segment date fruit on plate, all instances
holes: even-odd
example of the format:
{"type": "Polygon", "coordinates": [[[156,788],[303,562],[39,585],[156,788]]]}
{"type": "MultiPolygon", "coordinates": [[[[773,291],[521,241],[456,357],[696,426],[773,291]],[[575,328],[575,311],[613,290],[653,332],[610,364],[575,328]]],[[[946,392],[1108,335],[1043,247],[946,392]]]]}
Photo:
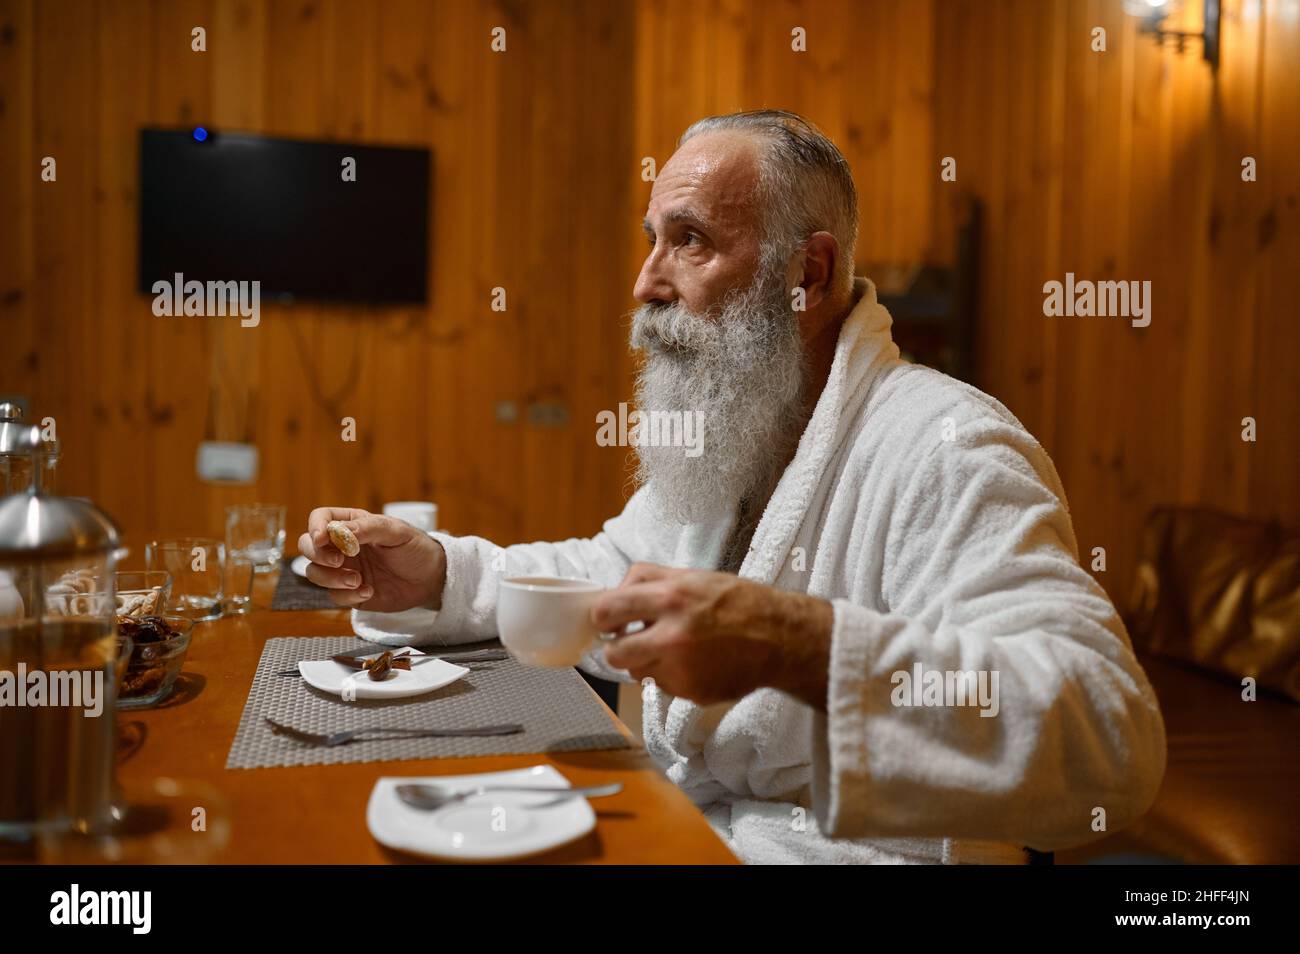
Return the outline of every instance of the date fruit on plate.
{"type": "Polygon", "coordinates": [[[362,661],[362,668],[368,672],[372,681],[380,681],[384,679],[395,669],[411,670],[411,660],[402,656],[396,656],[390,651],[385,651],[380,656],[362,661]]]}

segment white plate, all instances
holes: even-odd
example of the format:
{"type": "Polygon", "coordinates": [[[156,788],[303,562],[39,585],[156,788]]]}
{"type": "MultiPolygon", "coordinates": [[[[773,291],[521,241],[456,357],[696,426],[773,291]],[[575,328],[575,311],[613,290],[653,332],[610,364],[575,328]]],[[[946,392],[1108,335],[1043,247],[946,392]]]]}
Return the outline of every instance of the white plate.
{"type": "Polygon", "coordinates": [[[532,768],[474,775],[419,777],[379,777],[372,791],[367,808],[367,825],[373,837],[388,848],[432,858],[459,861],[498,861],[533,856],[582,837],[596,827],[595,813],[586,798],[570,798],[545,808],[535,807],[555,797],[548,794],[506,793],[484,793],[434,811],[422,811],[404,804],[396,795],[395,786],[407,783],[445,786],[451,791],[482,784],[572,787],[567,779],[551,766],[539,765],[532,768]]]}
{"type": "MultiPolygon", "coordinates": [[[[413,661],[411,670],[393,670],[386,679],[373,681],[365,671],[353,669],[329,659],[302,661],[297,666],[305,682],[320,690],[342,696],[346,684],[351,681],[353,697],[357,699],[378,699],[410,697],[434,691],[455,682],[468,673],[468,669],[440,659],[429,659],[421,657],[413,661]]],[[[406,650],[417,653],[421,650],[404,647],[393,649],[394,654],[406,650]]],[[[384,650],[377,650],[372,655],[377,656],[384,650]]]]}
{"type": "Polygon", "coordinates": [[[306,579],[306,571],[310,561],[304,555],[299,555],[292,560],[290,566],[293,573],[306,579]]]}

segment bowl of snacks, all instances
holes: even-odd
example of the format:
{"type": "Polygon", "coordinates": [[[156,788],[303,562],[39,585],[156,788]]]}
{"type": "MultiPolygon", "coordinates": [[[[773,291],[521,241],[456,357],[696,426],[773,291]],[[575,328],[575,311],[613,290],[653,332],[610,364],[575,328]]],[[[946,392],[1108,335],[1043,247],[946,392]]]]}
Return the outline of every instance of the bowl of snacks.
{"type": "Polygon", "coordinates": [[[163,616],[169,612],[172,586],[171,576],[167,571],[153,570],[116,571],[115,576],[116,611],[118,615],[134,617],[153,616],[163,616]]]}
{"type": "Polygon", "coordinates": [[[109,597],[111,586],[106,585],[95,568],[78,568],[66,572],[46,588],[44,596],[45,612],[50,615],[65,616],[95,616],[109,612],[109,597]]]}
{"type": "Polygon", "coordinates": [[[194,620],[177,616],[132,616],[118,615],[117,620],[119,634],[130,639],[132,648],[130,658],[120,682],[117,705],[118,709],[133,709],[149,707],[163,700],[170,693],[179,674],[189,645],[194,620]]]}
{"type": "Polygon", "coordinates": [[[171,575],[164,571],[117,571],[110,582],[91,568],[67,571],[46,589],[45,599],[47,611],[54,615],[75,616],[96,614],[107,601],[109,592],[113,592],[118,615],[135,617],[164,615],[169,611],[172,586],[171,575]]]}

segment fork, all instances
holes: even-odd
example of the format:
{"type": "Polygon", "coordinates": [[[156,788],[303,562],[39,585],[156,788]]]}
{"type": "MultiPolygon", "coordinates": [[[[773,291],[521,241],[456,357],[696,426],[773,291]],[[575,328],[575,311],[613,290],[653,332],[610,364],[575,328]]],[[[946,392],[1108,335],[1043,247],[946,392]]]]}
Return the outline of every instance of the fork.
{"type": "Polygon", "coordinates": [[[314,733],[292,727],[264,717],[274,734],[283,735],[313,746],[336,746],[355,741],[370,741],[433,737],[481,737],[517,734],[525,730],[521,724],[508,724],[456,729],[419,729],[368,727],[342,731],[329,734],[314,733]]]}

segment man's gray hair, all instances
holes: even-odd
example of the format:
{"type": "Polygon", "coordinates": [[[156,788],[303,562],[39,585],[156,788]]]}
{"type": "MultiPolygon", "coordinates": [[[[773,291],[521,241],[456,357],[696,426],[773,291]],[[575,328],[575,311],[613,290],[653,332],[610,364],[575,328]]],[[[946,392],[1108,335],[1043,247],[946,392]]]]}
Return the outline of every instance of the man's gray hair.
{"type": "Polygon", "coordinates": [[[839,244],[841,260],[837,266],[836,284],[842,288],[852,282],[858,223],[857,192],[847,160],[833,142],[811,123],[796,114],[781,110],[754,110],[704,118],[692,124],[680,137],[678,146],[703,133],[731,130],[750,133],[763,139],[767,145],[760,158],[759,198],[764,209],[764,234],[762,238],[762,267],[775,268],[784,266],[814,232],[825,231],[833,235],[839,244]]]}

